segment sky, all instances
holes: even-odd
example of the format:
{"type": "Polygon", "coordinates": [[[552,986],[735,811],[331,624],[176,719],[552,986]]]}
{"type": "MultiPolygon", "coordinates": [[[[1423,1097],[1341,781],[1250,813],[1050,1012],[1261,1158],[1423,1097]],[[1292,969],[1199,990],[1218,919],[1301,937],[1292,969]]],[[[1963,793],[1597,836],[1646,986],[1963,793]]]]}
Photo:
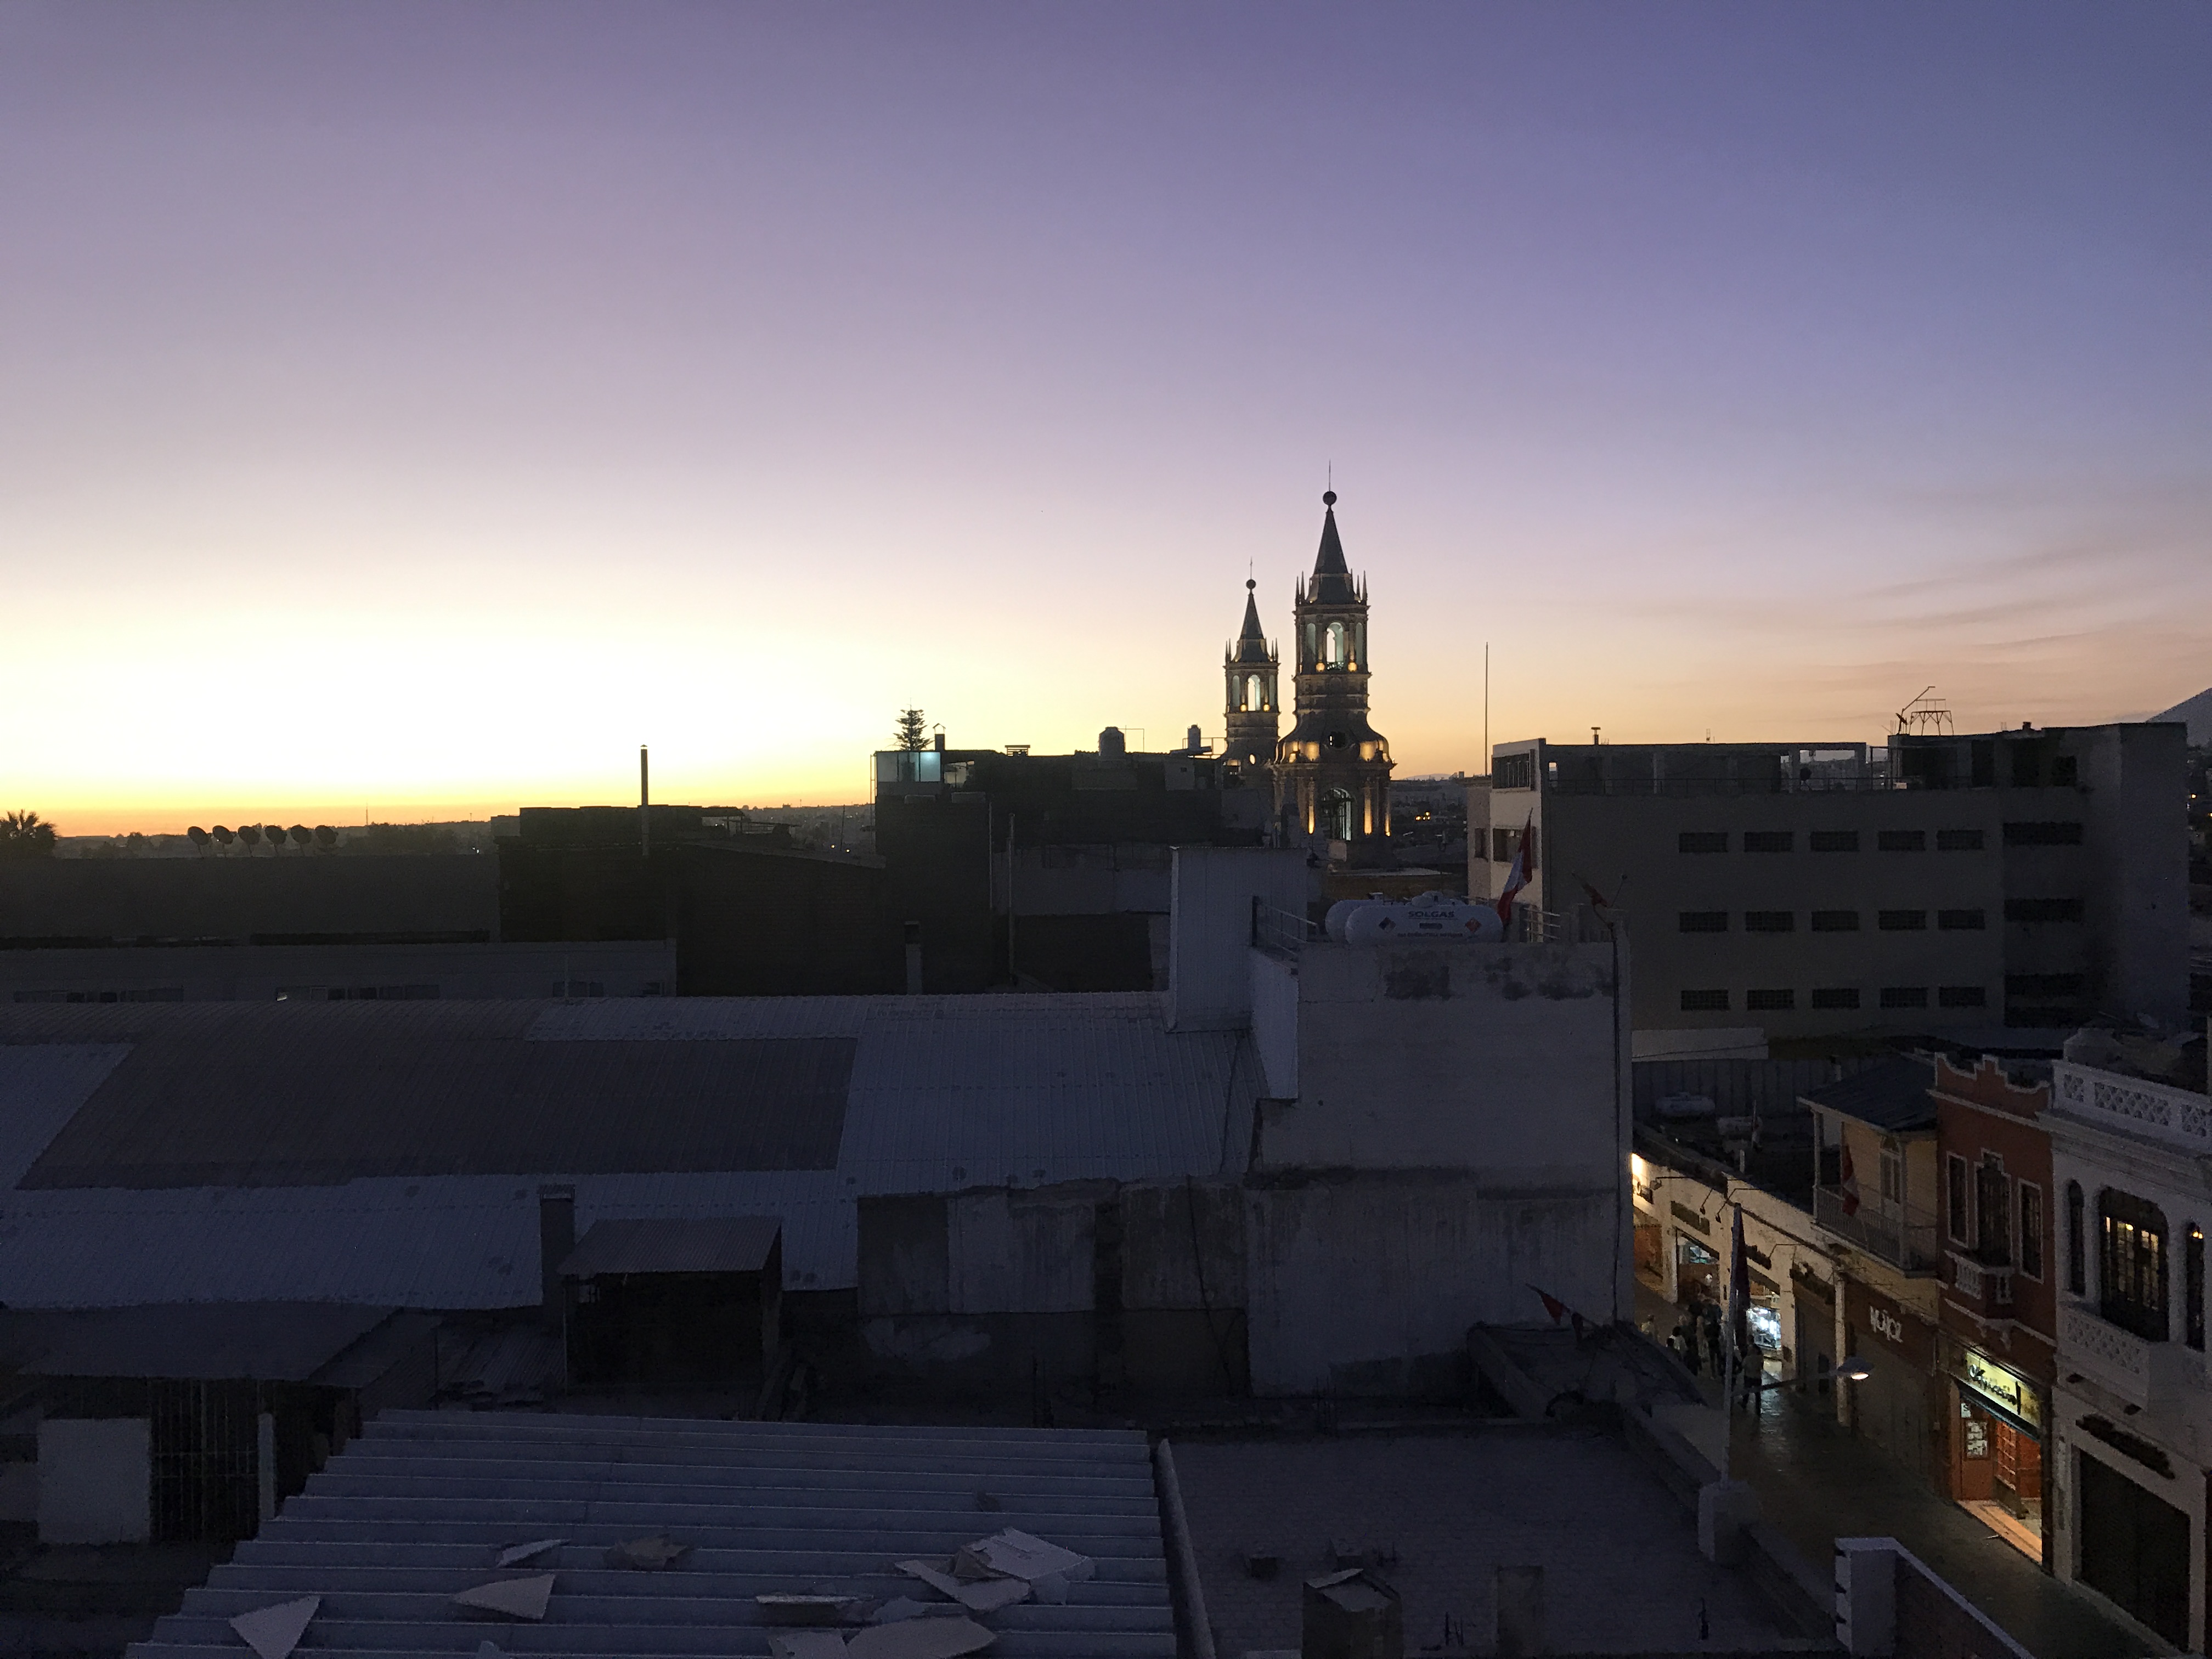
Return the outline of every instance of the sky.
{"type": "Polygon", "coordinates": [[[1332,481],[1348,560],[1370,580],[1374,716],[1405,775],[1483,769],[1485,643],[1494,740],[1875,739],[1929,685],[1966,729],[2140,718],[2212,685],[2212,18],[2201,3],[1244,5],[15,4],[0,31],[0,799],[86,835],[238,821],[422,819],[635,797],[636,746],[652,744],[656,798],[726,805],[859,801],[899,708],[919,705],[956,747],[1090,748],[1109,722],[1156,749],[1222,731],[1221,653],[1253,575],[1269,630],[1284,635],[1332,481]]]}

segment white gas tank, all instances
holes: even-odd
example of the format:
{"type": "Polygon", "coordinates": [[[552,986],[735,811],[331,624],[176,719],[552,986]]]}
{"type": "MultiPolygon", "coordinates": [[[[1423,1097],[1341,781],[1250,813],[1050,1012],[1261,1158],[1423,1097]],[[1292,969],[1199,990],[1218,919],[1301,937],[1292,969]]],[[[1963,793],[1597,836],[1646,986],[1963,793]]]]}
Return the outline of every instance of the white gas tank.
{"type": "Polygon", "coordinates": [[[1370,900],[1341,902],[1330,908],[1325,927],[1331,937],[1349,944],[1377,944],[1411,937],[1496,942],[1503,939],[1503,928],[1496,911],[1486,904],[1471,902],[1449,893],[1433,891],[1404,901],[1370,900]]]}

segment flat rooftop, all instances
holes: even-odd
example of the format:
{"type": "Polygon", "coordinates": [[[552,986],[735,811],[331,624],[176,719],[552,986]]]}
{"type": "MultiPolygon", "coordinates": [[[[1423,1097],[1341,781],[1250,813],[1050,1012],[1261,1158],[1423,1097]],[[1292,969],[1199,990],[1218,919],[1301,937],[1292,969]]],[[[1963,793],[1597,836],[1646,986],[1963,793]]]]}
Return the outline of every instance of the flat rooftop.
{"type": "Polygon", "coordinates": [[[1565,1654],[1778,1653],[1808,1650],[1741,1571],[1708,1563],[1698,1550],[1694,1519],[1616,1436],[1595,1428],[1503,1424],[1455,1434],[1176,1443],[1173,1451],[1219,1659],[1299,1648],[1303,1580],[1336,1567],[1337,1550],[1382,1552],[1380,1574],[1401,1595],[1406,1652],[1486,1653],[1495,1632],[1494,1572],[1500,1565],[1542,1565],[1548,1650],[1565,1654]],[[1249,1576],[1246,1556],[1279,1554],[1281,1565],[1272,1581],[1249,1576]]]}

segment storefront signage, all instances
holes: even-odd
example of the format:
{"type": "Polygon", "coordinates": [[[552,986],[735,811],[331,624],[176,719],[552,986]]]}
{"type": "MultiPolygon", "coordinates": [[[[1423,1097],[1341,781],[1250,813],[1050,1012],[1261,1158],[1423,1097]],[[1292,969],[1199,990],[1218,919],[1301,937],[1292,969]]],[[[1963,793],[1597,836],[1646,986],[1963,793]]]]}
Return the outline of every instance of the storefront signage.
{"type": "Polygon", "coordinates": [[[2016,1374],[1978,1352],[1967,1349],[1964,1356],[1964,1380],[2018,1419],[2039,1431],[2041,1427],[2040,1401],[2034,1389],[2016,1374]]]}

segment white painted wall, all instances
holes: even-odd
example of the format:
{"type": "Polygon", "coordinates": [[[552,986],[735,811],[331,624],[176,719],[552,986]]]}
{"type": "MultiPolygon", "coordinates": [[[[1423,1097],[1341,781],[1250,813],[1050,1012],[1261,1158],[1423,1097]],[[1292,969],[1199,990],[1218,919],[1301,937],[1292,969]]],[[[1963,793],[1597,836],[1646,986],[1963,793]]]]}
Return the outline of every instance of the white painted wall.
{"type": "Polygon", "coordinates": [[[1298,953],[1296,1107],[1270,1116],[1261,1140],[1261,1161],[1269,1167],[1465,1170],[1515,1185],[1612,1192],[1624,1184],[1628,1135],[1630,1038],[1614,986],[1611,945],[1488,945],[1468,942],[1356,945],[1316,942],[1298,953]]]}
{"type": "Polygon", "coordinates": [[[1266,1097],[1278,1099],[1295,1099],[1298,1090],[1299,977],[1296,963],[1288,957],[1254,948],[1246,953],[1250,984],[1250,1030],[1264,1073],[1266,1097]]]}
{"type": "Polygon", "coordinates": [[[1301,850],[1259,848],[1177,847],[1173,853],[1170,987],[1170,1028],[1180,1030],[1233,1029],[1249,1023],[1250,981],[1245,957],[1251,937],[1252,903],[1255,896],[1277,909],[1304,917],[1312,878],[1301,850]]]}
{"type": "Polygon", "coordinates": [[[1253,1389],[1264,1396],[1325,1391],[1391,1394],[1397,1368],[1413,1359],[1457,1356],[1474,1323],[1522,1324],[1546,1320],[1533,1284],[1600,1322],[1613,1316],[1616,1257],[1626,1264],[1617,1203],[1611,1193],[1486,1190],[1465,1176],[1449,1172],[1355,1175],[1247,1191],[1249,1350],[1253,1389]]]}
{"type": "Polygon", "coordinates": [[[150,1535],[150,1424],[146,1418],[90,1419],[46,1419],[39,1429],[38,1520],[40,1542],[49,1544],[100,1544],[149,1541],[150,1535]]]}

